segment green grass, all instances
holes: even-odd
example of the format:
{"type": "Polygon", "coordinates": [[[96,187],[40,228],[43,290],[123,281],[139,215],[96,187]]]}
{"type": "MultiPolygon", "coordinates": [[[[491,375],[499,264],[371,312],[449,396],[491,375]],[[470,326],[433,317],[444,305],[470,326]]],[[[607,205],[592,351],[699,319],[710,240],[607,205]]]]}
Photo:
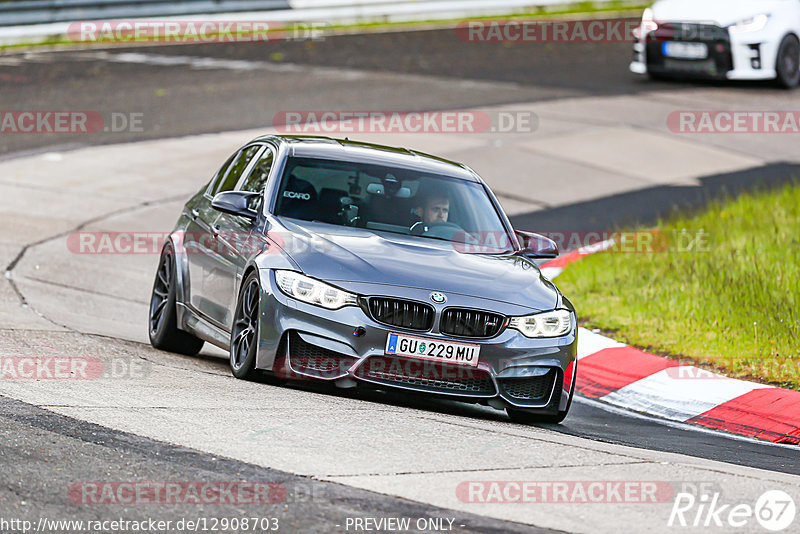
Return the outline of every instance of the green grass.
{"type": "Polygon", "coordinates": [[[659,227],[668,242],[666,249],[660,252],[638,253],[605,252],[586,257],[568,268],[557,280],[558,287],[575,303],[582,323],[609,333],[614,338],[640,348],[722,372],[729,376],[752,379],[800,390],[800,186],[796,183],[777,190],[745,194],[734,200],[712,204],[699,215],[679,217],[659,227]],[[693,246],[689,247],[688,238],[695,238],[693,246]]]}
{"type": "Polygon", "coordinates": [[[461,22],[485,20],[547,20],[559,18],[573,18],[580,15],[610,15],[634,17],[640,17],[643,10],[653,2],[643,2],[614,1],[606,3],[596,4],[592,2],[579,2],[562,6],[542,7],[532,10],[524,10],[508,13],[501,13],[469,17],[451,18],[434,18],[425,20],[388,22],[371,22],[348,24],[334,24],[329,28],[336,29],[391,29],[395,27],[430,25],[434,26],[449,25],[455,25],[461,22]]]}

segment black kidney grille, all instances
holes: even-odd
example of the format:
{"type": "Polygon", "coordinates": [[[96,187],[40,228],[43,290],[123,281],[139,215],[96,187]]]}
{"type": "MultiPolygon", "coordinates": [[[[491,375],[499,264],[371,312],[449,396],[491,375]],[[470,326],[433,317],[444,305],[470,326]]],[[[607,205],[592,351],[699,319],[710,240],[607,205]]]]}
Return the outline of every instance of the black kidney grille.
{"type": "Polygon", "coordinates": [[[374,320],[387,325],[400,327],[412,330],[426,331],[432,329],[434,318],[434,309],[429,305],[413,301],[381,297],[371,297],[369,301],[369,311],[374,320]]]}
{"type": "Polygon", "coordinates": [[[504,316],[488,312],[466,309],[453,308],[445,310],[443,314],[440,323],[440,331],[445,334],[462,337],[481,338],[488,338],[497,335],[505,325],[506,319],[504,316]]]}
{"type": "Polygon", "coordinates": [[[510,378],[498,379],[498,383],[503,393],[515,400],[525,401],[542,400],[546,398],[552,390],[556,374],[555,370],[551,370],[543,376],[524,378],[510,378]]]}

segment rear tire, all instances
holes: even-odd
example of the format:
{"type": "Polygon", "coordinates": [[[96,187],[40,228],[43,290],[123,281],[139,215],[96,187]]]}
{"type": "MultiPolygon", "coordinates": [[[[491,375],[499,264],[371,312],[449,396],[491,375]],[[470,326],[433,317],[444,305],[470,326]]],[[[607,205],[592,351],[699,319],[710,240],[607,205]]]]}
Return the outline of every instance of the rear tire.
{"type": "Polygon", "coordinates": [[[187,355],[195,355],[203,348],[204,341],[177,327],[176,300],[177,285],[176,266],[174,249],[171,243],[167,243],[162,251],[151,295],[148,326],[150,343],[156,349],[187,355]]]}
{"type": "Polygon", "coordinates": [[[800,42],[796,36],[792,35],[787,35],[782,41],[778,51],[776,65],[776,81],[782,87],[788,89],[796,88],[800,82],[800,42]]]}
{"type": "Polygon", "coordinates": [[[230,351],[230,365],[232,373],[236,378],[248,380],[256,380],[261,374],[255,367],[259,335],[260,295],[261,291],[258,273],[254,271],[247,276],[241,287],[231,332],[230,351]]]}

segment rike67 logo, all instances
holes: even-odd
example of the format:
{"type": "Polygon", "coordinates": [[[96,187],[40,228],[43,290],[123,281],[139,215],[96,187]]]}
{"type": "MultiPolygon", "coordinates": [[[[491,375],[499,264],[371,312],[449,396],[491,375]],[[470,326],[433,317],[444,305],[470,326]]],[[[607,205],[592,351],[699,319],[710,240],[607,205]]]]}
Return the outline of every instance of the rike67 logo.
{"type": "Polygon", "coordinates": [[[716,527],[731,531],[742,529],[752,530],[756,523],[765,529],[774,532],[785,531],[793,525],[796,514],[796,504],[789,494],[780,490],[770,490],[762,494],[754,504],[746,503],[724,503],[719,492],[701,492],[700,494],[681,492],[676,495],[672,510],[668,522],[668,527],[685,527],[710,529],[716,527]]]}

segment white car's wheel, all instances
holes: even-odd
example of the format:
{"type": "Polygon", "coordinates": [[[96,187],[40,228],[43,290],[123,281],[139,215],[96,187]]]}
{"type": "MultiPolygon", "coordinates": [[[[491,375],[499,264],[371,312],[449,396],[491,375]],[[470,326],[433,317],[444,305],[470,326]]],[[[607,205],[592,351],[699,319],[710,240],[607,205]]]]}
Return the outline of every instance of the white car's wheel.
{"type": "Polygon", "coordinates": [[[800,42],[796,36],[792,35],[787,35],[781,43],[778,51],[776,67],[777,76],[776,79],[781,86],[787,88],[796,88],[800,82],[800,42]]]}

